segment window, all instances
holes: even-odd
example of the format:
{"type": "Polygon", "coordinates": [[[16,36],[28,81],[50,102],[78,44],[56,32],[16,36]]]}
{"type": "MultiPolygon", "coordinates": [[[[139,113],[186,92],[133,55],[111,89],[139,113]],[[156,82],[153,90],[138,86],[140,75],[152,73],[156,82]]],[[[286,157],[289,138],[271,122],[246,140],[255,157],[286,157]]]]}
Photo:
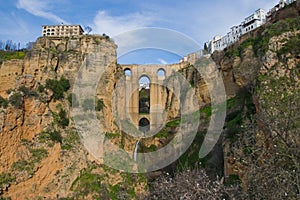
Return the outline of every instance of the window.
{"type": "Polygon", "coordinates": [[[164,78],[166,74],[165,70],[163,69],[159,69],[157,72],[158,77],[164,78]]]}
{"type": "Polygon", "coordinates": [[[125,76],[129,76],[129,78],[132,74],[130,69],[128,68],[127,67],[124,71],[125,76]]]}

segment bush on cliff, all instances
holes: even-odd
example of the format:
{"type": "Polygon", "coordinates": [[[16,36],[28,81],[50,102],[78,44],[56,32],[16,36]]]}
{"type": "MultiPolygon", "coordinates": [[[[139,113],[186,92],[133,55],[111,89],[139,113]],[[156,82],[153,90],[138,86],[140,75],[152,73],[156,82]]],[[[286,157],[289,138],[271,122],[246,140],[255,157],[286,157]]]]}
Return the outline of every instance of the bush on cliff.
{"type": "Polygon", "coordinates": [[[69,80],[63,77],[61,77],[60,80],[55,80],[47,79],[46,81],[46,85],[45,87],[52,90],[53,92],[53,96],[54,100],[58,100],[63,98],[64,96],[64,92],[66,92],[70,87],[70,85],[69,80]]]}

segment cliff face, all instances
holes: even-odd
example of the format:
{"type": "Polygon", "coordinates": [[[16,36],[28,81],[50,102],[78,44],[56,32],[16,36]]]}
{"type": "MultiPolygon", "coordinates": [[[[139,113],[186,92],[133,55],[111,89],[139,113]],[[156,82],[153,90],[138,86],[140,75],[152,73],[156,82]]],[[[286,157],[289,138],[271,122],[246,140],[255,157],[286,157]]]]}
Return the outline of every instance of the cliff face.
{"type": "Polygon", "coordinates": [[[299,193],[299,183],[294,179],[299,170],[299,150],[300,145],[299,136],[299,96],[300,90],[299,85],[300,77],[299,71],[300,61],[299,40],[300,36],[299,25],[299,16],[298,18],[282,20],[274,24],[267,25],[248,38],[244,38],[244,41],[228,49],[221,53],[215,53],[214,58],[220,65],[221,70],[228,69],[234,78],[234,82],[240,87],[245,88],[237,92],[235,97],[229,101],[225,135],[227,139],[223,142],[224,152],[225,175],[231,180],[237,177],[242,181],[244,188],[252,198],[271,198],[275,197],[284,198],[296,198],[299,193]]]}
{"type": "MultiPolygon", "coordinates": [[[[90,103],[72,97],[71,91],[76,77],[96,76],[98,72],[103,73],[96,89],[97,116],[107,137],[126,150],[133,151],[136,140],[120,131],[114,122],[112,96],[116,85],[124,73],[123,68],[116,63],[116,45],[107,38],[99,36],[83,36],[71,38],[39,38],[35,44],[33,50],[27,53],[24,60],[12,60],[3,62],[0,66],[0,108],[0,195],[14,199],[43,197],[51,199],[68,197],[81,198],[121,198],[130,199],[144,193],[147,187],[143,176],[118,172],[95,162],[93,157],[85,150],[81,143],[73,121],[69,119],[69,108],[81,105],[89,111],[90,103]],[[88,54],[97,54],[101,57],[90,61],[98,64],[91,66],[86,61],[88,54]],[[108,66],[105,70],[101,66],[108,66]]],[[[242,181],[244,189],[248,191],[250,197],[270,199],[275,195],[279,198],[286,198],[285,192],[289,197],[295,197],[299,192],[299,181],[296,177],[299,172],[299,107],[300,25],[299,18],[283,20],[263,27],[246,36],[238,43],[222,52],[216,52],[212,57],[216,64],[208,67],[208,80],[214,80],[213,72],[220,72],[223,78],[227,96],[227,116],[223,136],[219,142],[220,154],[204,160],[208,166],[218,168],[224,161],[218,157],[224,155],[225,176],[229,181],[242,181]]],[[[208,106],[200,110],[202,126],[198,130],[200,137],[196,138],[189,151],[183,156],[188,164],[190,156],[197,156],[192,161],[198,163],[198,147],[203,140],[201,133],[206,131],[211,112],[208,108],[210,101],[209,89],[212,85],[205,81],[199,72],[189,63],[177,64],[177,69],[193,88],[198,101],[201,106],[208,106]]],[[[163,88],[160,95],[168,109],[167,113],[168,123],[157,135],[152,138],[141,141],[141,150],[145,152],[154,150],[168,143],[178,129],[179,119],[173,119],[180,115],[180,101],[171,90],[163,88]]],[[[180,79],[172,79],[174,91],[179,88],[180,79]]],[[[188,106],[193,103],[188,97],[183,103],[188,106]]],[[[83,90],[89,87],[83,86],[83,90]]]]}
{"type": "MultiPolygon", "coordinates": [[[[80,68],[84,63],[86,56],[91,53],[98,53],[102,60],[97,67],[108,65],[105,77],[99,83],[99,91],[110,93],[118,75],[119,70],[116,61],[116,45],[107,38],[100,36],[81,36],[72,38],[50,38],[44,37],[37,40],[32,50],[28,52],[23,60],[16,60],[4,61],[0,67],[1,85],[0,94],[1,98],[0,107],[0,195],[14,199],[27,198],[43,198],[54,199],[62,197],[91,198],[106,198],[119,194],[110,190],[112,186],[123,188],[125,197],[131,191],[138,194],[144,191],[143,181],[138,181],[139,185],[131,184],[123,185],[134,177],[108,169],[101,165],[92,163],[93,158],[87,153],[80,142],[79,136],[69,119],[69,111],[72,102],[71,95],[72,86],[80,68]],[[96,184],[97,188],[89,187],[96,184]],[[103,193],[98,194],[101,189],[103,193]]],[[[107,95],[103,94],[97,97],[104,100],[105,109],[110,109],[107,95]]],[[[112,128],[113,124],[110,115],[105,115],[106,127],[112,128]]],[[[88,73],[91,69],[85,69],[82,73],[88,73]]],[[[139,180],[139,176],[134,179],[139,180]]]]}

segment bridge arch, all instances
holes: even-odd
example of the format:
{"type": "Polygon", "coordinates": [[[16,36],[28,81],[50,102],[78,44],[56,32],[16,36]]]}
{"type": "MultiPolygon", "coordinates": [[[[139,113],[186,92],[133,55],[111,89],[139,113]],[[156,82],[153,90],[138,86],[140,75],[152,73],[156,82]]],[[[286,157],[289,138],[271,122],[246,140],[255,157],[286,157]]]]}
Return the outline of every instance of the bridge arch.
{"type": "Polygon", "coordinates": [[[139,113],[142,114],[149,114],[150,112],[150,78],[148,76],[144,75],[141,75],[139,79],[139,113]]]}
{"type": "Polygon", "coordinates": [[[166,71],[162,68],[161,68],[157,70],[157,74],[158,78],[165,78],[166,74],[166,71]]]}
{"type": "Polygon", "coordinates": [[[124,71],[125,76],[127,76],[131,77],[132,75],[131,69],[129,68],[125,68],[124,71]]]}
{"type": "Polygon", "coordinates": [[[139,130],[145,133],[149,131],[150,131],[150,120],[148,119],[149,118],[143,117],[139,120],[139,130]]]}

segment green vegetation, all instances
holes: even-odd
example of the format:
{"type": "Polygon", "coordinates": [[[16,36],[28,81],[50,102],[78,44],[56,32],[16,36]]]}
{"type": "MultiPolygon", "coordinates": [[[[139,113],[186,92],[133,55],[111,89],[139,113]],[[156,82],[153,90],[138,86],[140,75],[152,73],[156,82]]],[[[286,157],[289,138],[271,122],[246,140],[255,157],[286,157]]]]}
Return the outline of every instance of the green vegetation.
{"type": "Polygon", "coordinates": [[[68,126],[69,124],[69,119],[67,115],[67,112],[61,108],[60,109],[59,113],[57,113],[53,112],[54,124],[58,124],[59,127],[64,128],[68,126]]]}
{"type": "Polygon", "coordinates": [[[53,96],[54,100],[58,100],[64,98],[64,92],[66,92],[70,87],[70,85],[69,80],[63,77],[61,77],[60,80],[54,80],[48,79],[47,78],[45,87],[52,90],[53,92],[53,96]]]}
{"type": "Polygon", "coordinates": [[[103,179],[99,174],[95,174],[91,172],[93,168],[85,168],[80,171],[80,175],[76,178],[72,185],[70,189],[74,191],[76,193],[75,196],[80,199],[81,199],[89,195],[90,195],[94,194],[92,198],[95,199],[103,199],[108,197],[109,193],[106,187],[101,183],[103,179]]]}
{"type": "Polygon", "coordinates": [[[8,105],[8,100],[0,96],[0,107],[6,108],[8,105]]]}
{"type": "MultiPolygon", "coordinates": [[[[225,53],[225,55],[229,57],[233,56],[237,56],[241,57],[242,52],[247,48],[247,47],[252,46],[255,54],[256,56],[263,55],[268,49],[268,47],[269,41],[272,37],[281,35],[283,33],[300,29],[300,17],[296,17],[298,18],[290,18],[283,20],[281,20],[273,24],[265,26],[262,27],[257,30],[258,32],[257,36],[248,38],[237,47],[232,47],[234,48],[228,49],[225,53]]],[[[294,41],[291,41],[287,48],[284,48],[282,53],[285,52],[289,52],[289,50],[296,52],[299,52],[299,38],[295,38],[294,41]]]]}
{"type": "Polygon", "coordinates": [[[12,104],[16,109],[17,107],[17,109],[22,107],[23,105],[23,97],[21,93],[19,92],[15,92],[14,94],[9,97],[9,103],[12,104]]]}
{"type": "Polygon", "coordinates": [[[105,134],[105,138],[110,139],[116,138],[120,137],[120,135],[117,131],[116,133],[106,132],[105,134]]]}
{"type": "Polygon", "coordinates": [[[226,178],[225,185],[230,186],[231,185],[240,184],[241,182],[241,181],[238,175],[234,174],[230,174],[228,178],[227,180],[226,178]]]}
{"type": "Polygon", "coordinates": [[[206,115],[206,117],[210,117],[212,114],[212,110],[211,106],[206,106],[200,109],[200,113],[202,113],[206,115]]]}
{"type": "Polygon", "coordinates": [[[37,97],[38,97],[38,93],[36,91],[32,90],[30,90],[30,89],[23,85],[24,86],[19,87],[19,89],[18,90],[23,93],[26,97],[32,97],[30,96],[37,97]]]}
{"type": "Polygon", "coordinates": [[[11,173],[6,173],[2,172],[4,173],[0,173],[0,188],[4,186],[5,185],[9,185],[13,182],[15,181],[15,177],[12,176],[11,173]]]}
{"type": "Polygon", "coordinates": [[[40,163],[40,162],[43,158],[47,156],[48,153],[46,149],[40,148],[36,148],[38,149],[29,149],[30,153],[31,153],[31,157],[27,160],[22,159],[17,161],[13,163],[10,170],[12,173],[21,172],[27,172],[28,175],[33,175],[35,171],[36,164],[40,163]]]}
{"type": "Polygon", "coordinates": [[[71,130],[67,130],[66,133],[65,137],[63,139],[62,149],[69,150],[75,145],[79,143],[80,141],[80,137],[77,132],[76,129],[69,129],[71,130]]]}
{"type": "Polygon", "coordinates": [[[251,120],[251,117],[256,111],[255,107],[252,101],[252,95],[248,90],[247,88],[242,88],[237,94],[236,96],[228,100],[227,101],[227,113],[225,127],[227,129],[226,136],[233,142],[237,140],[239,134],[242,130],[242,124],[243,120],[247,118],[251,120]]]}
{"type": "Polygon", "coordinates": [[[57,142],[62,143],[62,137],[59,131],[55,130],[55,131],[49,133],[50,137],[50,138],[53,142],[57,142]]]}
{"type": "Polygon", "coordinates": [[[199,153],[205,134],[204,132],[198,132],[195,137],[192,143],[188,149],[182,154],[178,160],[177,171],[179,172],[189,169],[197,167],[200,162],[201,167],[202,166],[205,167],[205,163],[207,159],[207,157],[200,159],[199,157],[199,153]]]}
{"type": "Polygon", "coordinates": [[[39,84],[37,90],[38,92],[42,93],[44,91],[45,87],[43,85],[39,84]]]}
{"type": "Polygon", "coordinates": [[[0,197],[0,200],[11,200],[11,197],[0,197]]]}
{"type": "Polygon", "coordinates": [[[292,54],[293,56],[297,55],[296,56],[300,54],[300,34],[297,36],[292,37],[289,41],[288,39],[287,43],[284,46],[284,47],[280,49],[277,53],[277,55],[281,60],[283,55],[292,54]]]}
{"type": "Polygon", "coordinates": [[[80,171],[80,175],[76,178],[72,184],[70,189],[75,192],[74,199],[84,199],[87,197],[94,199],[110,199],[114,200],[123,199],[135,199],[136,195],[134,189],[135,184],[146,182],[145,178],[141,175],[137,175],[128,173],[121,173],[118,171],[103,165],[101,167],[104,171],[101,175],[92,171],[100,167],[100,166],[94,164],[95,165],[90,165],[86,168],[85,168],[80,171]],[[111,175],[121,176],[121,180],[117,183],[112,185],[107,182],[111,175]]]}
{"type": "Polygon", "coordinates": [[[67,114],[65,110],[61,109],[59,113],[58,114],[59,118],[58,122],[59,126],[62,126],[60,127],[64,128],[69,125],[69,120],[67,116],[67,114]]]}
{"type": "Polygon", "coordinates": [[[14,162],[11,167],[11,170],[15,172],[16,171],[23,172],[21,171],[25,171],[29,174],[27,175],[33,175],[34,173],[34,164],[36,163],[32,162],[29,162],[25,160],[21,160],[14,162]]]}
{"type": "Polygon", "coordinates": [[[29,150],[32,155],[32,162],[35,163],[39,163],[42,159],[48,155],[48,153],[46,149],[40,148],[31,148],[33,149],[29,149],[29,150]]]}
{"type": "Polygon", "coordinates": [[[14,59],[22,59],[24,58],[26,53],[23,51],[6,51],[0,50],[0,64],[4,61],[14,59]]]}
{"type": "Polygon", "coordinates": [[[96,99],[96,109],[95,107],[96,111],[102,111],[105,106],[103,100],[104,99],[96,99]]]}
{"type": "Polygon", "coordinates": [[[68,95],[68,99],[67,97],[69,104],[73,107],[78,107],[79,105],[76,95],[77,94],[71,93],[68,95]]]}

